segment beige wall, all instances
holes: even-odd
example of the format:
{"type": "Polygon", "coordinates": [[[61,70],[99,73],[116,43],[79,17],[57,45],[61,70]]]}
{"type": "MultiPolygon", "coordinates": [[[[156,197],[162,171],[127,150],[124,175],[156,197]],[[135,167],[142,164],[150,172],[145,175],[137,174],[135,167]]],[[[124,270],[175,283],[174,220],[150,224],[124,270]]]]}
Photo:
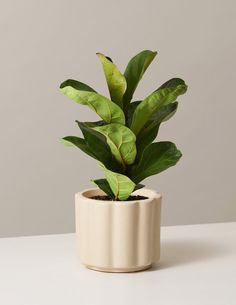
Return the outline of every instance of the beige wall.
{"type": "Polygon", "coordinates": [[[235,11],[235,1],[225,0],[187,1],[131,1],[123,0],[115,1],[107,0],[65,1],[55,0],[35,1],[30,0],[12,1],[1,1],[0,22],[1,40],[0,75],[1,79],[0,104],[1,118],[0,122],[1,144],[0,173],[0,236],[8,236],[70,232],[74,230],[74,192],[90,186],[89,178],[101,177],[101,172],[94,161],[75,149],[67,149],[57,142],[61,136],[77,134],[78,130],[74,123],[74,119],[87,120],[97,118],[87,108],[74,104],[59,93],[58,89],[59,83],[69,77],[84,81],[103,93],[107,92],[100,65],[95,55],[96,50],[110,55],[123,70],[130,57],[141,50],[146,49],[159,50],[159,55],[141,83],[136,96],[143,97],[167,79],[177,76],[185,78],[189,85],[189,93],[181,98],[181,102],[177,115],[161,128],[160,139],[175,141],[185,155],[178,166],[164,173],[146,180],[146,185],[156,189],[164,194],[163,214],[163,225],[227,221],[236,221],[236,197],[235,174],[236,166],[235,121],[236,105],[234,92],[236,71],[235,58],[236,53],[235,30],[236,26],[235,11]]]}

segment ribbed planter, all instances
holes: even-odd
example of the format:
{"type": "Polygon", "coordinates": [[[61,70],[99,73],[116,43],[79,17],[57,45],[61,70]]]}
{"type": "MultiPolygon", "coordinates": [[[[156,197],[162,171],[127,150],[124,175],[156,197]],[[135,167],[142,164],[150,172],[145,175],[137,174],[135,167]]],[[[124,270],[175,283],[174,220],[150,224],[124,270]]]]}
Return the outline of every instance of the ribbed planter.
{"type": "Polygon", "coordinates": [[[142,270],[149,268],[154,263],[158,262],[160,257],[160,226],[161,204],[161,195],[149,189],[140,189],[133,194],[149,197],[148,199],[133,201],[107,201],[91,199],[90,197],[98,195],[103,195],[102,191],[98,189],[89,189],[76,194],[75,198],[76,216],[76,231],[78,251],[82,263],[91,269],[109,272],[130,272],[142,270]]]}

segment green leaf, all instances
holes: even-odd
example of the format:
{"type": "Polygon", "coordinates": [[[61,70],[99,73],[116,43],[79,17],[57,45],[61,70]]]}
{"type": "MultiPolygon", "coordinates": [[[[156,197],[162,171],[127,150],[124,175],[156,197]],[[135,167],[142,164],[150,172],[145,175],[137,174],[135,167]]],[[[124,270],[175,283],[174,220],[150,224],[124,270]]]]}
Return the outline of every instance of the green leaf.
{"type": "Polygon", "coordinates": [[[149,176],[157,174],[176,164],[182,155],[180,151],[176,148],[175,143],[167,142],[160,142],[156,143],[152,143],[145,149],[139,162],[131,171],[131,179],[136,183],[140,182],[149,176]]]}
{"type": "Polygon", "coordinates": [[[96,159],[102,162],[108,168],[119,172],[122,171],[122,168],[118,162],[113,156],[111,152],[111,150],[106,141],[106,138],[100,133],[92,128],[88,127],[85,123],[79,122],[77,121],[78,125],[80,128],[84,136],[86,144],[90,152],[91,151],[95,155],[96,159]]]}
{"type": "MultiPolygon", "coordinates": [[[[139,101],[135,101],[129,104],[128,108],[127,106],[126,116],[126,120],[127,126],[131,126],[133,116],[134,112],[137,107],[142,101],[141,100],[139,101]]],[[[173,84],[170,82],[173,80],[181,80],[179,79],[173,79],[171,80],[170,80],[161,86],[158,90],[164,88],[166,84],[166,86],[173,84]]],[[[153,118],[152,116],[151,120],[154,120],[156,113],[154,113],[153,118]]],[[[172,117],[173,114],[174,116],[174,113],[169,117],[164,120],[167,120],[172,117]]]]}
{"type": "Polygon", "coordinates": [[[145,187],[145,185],[139,183],[137,184],[136,185],[134,189],[135,192],[137,190],[145,187]]]}
{"type": "Polygon", "coordinates": [[[124,168],[125,170],[125,165],[134,163],[136,155],[136,144],[135,146],[136,137],[132,131],[128,128],[125,126],[119,124],[113,123],[111,124],[92,128],[106,137],[107,143],[108,144],[110,148],[112,153],[118,162],[120,162],[124,168]]]}
{"type": "Polygon", "coordinates": [[[136,159],[140,159],[140,155],[141,157],[143,151],[148,145],[154,141],[157,136],[160,125],[163,122],[169,118],[176,112],[178,104],[178,102],[176,102],[163,106],[153,115],[151,119],[140,132],[137,137],[136,143],[138,154],[136,159]]]}
{"type": "Polygon", "coordinates": [[[118,69],[116,65],[107,57],[100,53],[97,53],[98,56],[102,64],[108,87],[110,94],[111,100],[121,107],[122,109],[123,104],[122,99],[127,87],[125,78],[118,69]]]}
{"type": "Polygon", "coordinates": [[[173,117],[177,110],[178,106],[178,102],[177,101],[170,104],[164,106],[160,108],[158,112],[152,117],[153,121],[165,122],[171,118],[173,117]]]}
{"type": "MultiPolygon", "coordinates": [[[[107,124],[105,121],[101,120],[100,121],[90,122],[83,122],[84,125],[87,125],[85,126],[91,128],[95,127],[102,126],[107,124]]],[[[78,124],[79,122],[78,120],[74,121],[78,124]]]]}
{"type": "Polygon", "coordinates": [[[154,58],[157,54],[157,52],[154,52],[147,50],[141,52],[132,58],[129,62],[124,73],[124,75],[126,79],[127,85],[127,89],[124,95],[123,103],[125,107],[129,104],[133,96],[133,94],[136,88],[144,73],[154,58]]]}
{"type": "Polygon", "coordinates": [[[110,100],[103,96],[95,92],[87,91],[84,86],[80,87],[75,81],[68,80],[61,84],[60,88],[61,92],[79,104],[86,105],[98,114],[102,119],[108,123],[119,123],[123,125],[125,124],[125,117],[123,112],[121,108],[110,100]]]}
{"type": "Polygon", "coordinates": [[[66,136],[59,141],[66,146],[74,147],[74,146],[79,148],[84,152],[90,156],[96,159],[97,159],[95,155],[93,153],[88,147],[84,139],[74,136],[66,136]]]}
{"type": "Polygon", "coordinates": [[[60,85],[60,89],[62,89],[68,86],[70,86],[77,90],[84,91],[92,92],[96,92],[95,90],[86,84],[83,83],[76,80],[70,79],[69,79],[65,81],[60,85]]]}
{"type": "Polygon", "coordinates": [[[134,112],[132,121],[130,129],[137,135],[140,131],[151,118],[153,114],[154,113],[162,106],[166,105],[175,101],[178,96],[185,93],[187,89],[187,86],[182,84],[183,85],[177,85],[177,87],[173,87],[160,89],[156,91],[151,94],[140,103],[136,108],[134,112]]]}
{"type": "Polygon", "coordinates": [[[115,195],[115,200],[119,199],[120,200],[125,200],[130,196],[133,191],[135,187],[135,183],[126,176],[109,170],[102,164],[101,165],[105,173],[106,178],[114,195],[115,195]]]}
{"type": "Polygon", "coordinates": [[[156,90],[157,91],[161,89],[167,88],[171,88],[175,87],[174,88],[178,86],[179,85],[185,85],[185,84],[184,80],[183,80],[179,78],[173,78],[167,81],[156,90]]]}
{"type": "Polygon", "coordinates": [[[95,180],[91,180],[92,183],[97,186],[111,198],[114,199],[115,197],[111,189],[109,184],[106,179],[99,179],[95,180]]]}
{"type": "MultiPolygon", "coordinates": [[[[150,125],[151,122],[156,121],[162,122],[165,121],[169,120],[175,113],[177,109],[177,104],[173,106],[169,105],[171,106],[165,105],[167,106],[162,106],[158,111],[154,112],[150,120],[146,125],[150,125]],[[170,112],[169,115],[166,115],[166,112],[170,112]],[[161,115],[162,117],[164,114],[164,118],[160,119],[161,115]],[[174,108],[173,111],[172,113],[172,108],[174,108]]],[[[185,85],[185,81],[179,78],[172,78],[159,87],[155,92],[156,92],[161,89],[167,88],[171,88],[176,87],[179,85],[185,85]]],[[[136,102],[130,104],[131,109],[132,104],[136,104],[136,103],[138,104],[133,106],[135,106],[133,111],[133,108],[132,111],[133,112],[141,101],[136,102]]],[[[128,108],[128,112],[130,111],[128,108]]]]}
{"type": "Polygon", "coordinates": [[[126,115],[126,123],[129,128],[132,122],[132,119],[134,112],[137,107],[142,101],[135,101],[131,103],[130,103],[127,108],[126,115]]]}

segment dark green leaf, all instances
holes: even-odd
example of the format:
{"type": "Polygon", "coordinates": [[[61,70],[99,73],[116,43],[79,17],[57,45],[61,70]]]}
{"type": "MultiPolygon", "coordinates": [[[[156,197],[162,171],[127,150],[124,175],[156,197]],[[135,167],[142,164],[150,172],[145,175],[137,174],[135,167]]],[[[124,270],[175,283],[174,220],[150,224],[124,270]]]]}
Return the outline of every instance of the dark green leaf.
{"type": "Polygon", "coordinates": [[[84,152],[90,156],[96,159],[96,157],[93,153],[88,147],[84,139],[74,136],[67,136],[61,139],[61,143],[67,146],[75,146],[79,148],[84,152]]]}
{"type": "Polygon", "coordinates": [[[136,108],[141,102],[142,101],[135,101],[131,103],[127,106],[126,117],[126,122],[127,126],[131,127],[130,126],[132,122],[132,120],[133,114],[136,108]]]}
{"type": "Polygon", "coordinates": [[[105,56],[109,61],[113,63],[113,61],[109,56],[105,56]]]}
{"type": "Polygon", "coordinates": [[[176,112],[178,104],[178,102],[175,102],[161,107],[152,117],[138,135],[137,138],[136,144],[137,148],[137,160],[139,160],[141,155],[143,151],[148,145],[154,141],[158,133],[159,128],[161,123],[171,116],[176,112]]]}
{"type": "Polygon", "coordinates": [[[69,79],[65,81],[60,85],[60,89],[62,89],[68,86],[70,86],[77,90],[93,92],[97,92],[94,89],[87,85],[83,83],[76,80],[70,79],[69,79]]]}
{"type": "MultiPolygon", "coordinates": [[[[100,121],[90,122],[83,122],[87,127],[91,128],[105,125],[107,124],[105,121],[101,120],[100,121]]],[[[79,122],[77,119],[76,121],[77,125],[79,122]]]]}
{"type": "Polygon", "coordinates": [[[97,186],[111,198],[114,199],[115,197],[111,189],[109,184],[106,179],[99,179],[95,180],[90,180],[97,186]]]}
{"type": "Polygon", "coordinates": [[[132,169],[131,174],[131,179],[136,183],[140,182],[149,176],[157,174],[176,164],[182,155],[180,151],[176,148],[175,143],[167,142],[160,142],[156,143],[152,143],[144,150],[140,160],[138,164],[132,169]]]}
{"type": "Polygon", "coordinates": [[[139,161],[144,149],[150,144],[154,141],[157,135],[159,130],[160,124],[157,124],[151,127],[152,126],[150,126],[147,131],[144,127],[143,132],[138,135],[136,144],[137,150],[136,162],[139,161]]]}
{"type": "Polygon", "coordinates": [[[183,80],[179,78],[173,78],[169,80],[159,87],[156,91],[161,90],[159,89],[170,88],[177,87],[179,85],[185,85],[185,84],[184,80],[183,80]]]}
{"type": "Polygon", "coordinates": [[[86,123],[79,122],[77,121],[78,125],[80,128],[84,136],[85,140],[86,143],[90,151],[92,151],[94,155],[95,155],[97,160],[101,161],[107,168],[120,172],[122,169],[121,165],[116,160],[113,156],[104,136],[100,133],[93,129],[87,126],[86,123]]]}
{"type": "Polygon", "coordinates": [[[132,58],[129,62],[124,73],[124,75],[126,79],[127,85],[127,89],[124,95],[123,101],[123,105],[126,107],[130,102],[133,96],[133,94],[136,88],[144,73],[156,55],[158,53],[147,50],[141,52],[132,58]]]}
{"type": "Polygon", "coordinates": [[[155,122],[164,122],[168,120],[176,113],[178,106],[178,102],[173,102],[173,103],[166,105],[163,106],[155,113],[153,115],[151,118],[151,119],[147,124],[147,126],[151,124],[155,124],[155,122]]]}
{"type": "Polygon", "coordinates": [[[145,187],[145,185],[139,183],[138,185],[137,183],[134,189],[135,192],[137,190],[145,187]]]}

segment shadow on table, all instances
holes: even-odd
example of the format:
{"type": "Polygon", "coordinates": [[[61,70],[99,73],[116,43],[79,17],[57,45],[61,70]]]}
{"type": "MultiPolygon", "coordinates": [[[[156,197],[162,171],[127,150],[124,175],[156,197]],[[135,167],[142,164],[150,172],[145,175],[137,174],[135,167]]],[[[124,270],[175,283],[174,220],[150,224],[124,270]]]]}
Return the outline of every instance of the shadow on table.
{"type": "Polygon", "coordinates": [[[161,249],[161,258],[160,263],[148,270],[153,271],[163,269],[186,264],[205,261],[221,256],[222,252],[222,247],[218,244],[208,242],[192,240],[187,240],[183,241],[166,241],[162,242],[161,249]]]}

